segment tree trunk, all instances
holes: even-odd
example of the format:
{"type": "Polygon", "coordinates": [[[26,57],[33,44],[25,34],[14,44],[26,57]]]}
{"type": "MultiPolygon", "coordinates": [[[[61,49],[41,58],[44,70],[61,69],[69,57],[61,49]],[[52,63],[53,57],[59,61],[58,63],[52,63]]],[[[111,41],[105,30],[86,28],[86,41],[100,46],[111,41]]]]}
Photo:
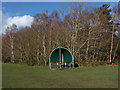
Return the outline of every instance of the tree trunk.
{"type": "Polygon", "coordinates": [[[11,62],[14,63],[14,52],[13,49],[14,51],[13,40],[13,36],[10,36],[11,48],[11,62]]]}
{"type": "Polygon", "coordinates": [[[45,36],[43,36],[43,49],[44,57],[45,67],[47,63],[46,62],[46,53],[45,40],[45,36]]]}
{"type": "Polygon", "coordinates": [[[92,30],[89,30],[88,39],[86,52],[86,60],[88,60],[88,55],[89,47],[90,35],[90,31],[92,30]]]}
{"type": "Polygon", "coordinates": [[[117,44],[116,48],[114,53],[113,60],[115,59],[116,52],[118,48],[118,45],[120,44],[117,44]]]}
{"type": "Polygon", "coordinates": [[[37,56],[36,54],[37,57],[38,65],[40,65],[39,54],[39,47],[37,50],[37,56]]]}
{"type": "Polygon", "coordinates": [[[110,64],[112,60],[112,56],[113,44],[113,37],[114,29],[114,25],[113,25],[112,38],[111,43],[110,56],[110,64]]]}
{"type": "Polygon", "coordinates": [[[93,60],[92,61],[96,60],[95,59],[95,53],[96,49],[95,51],[96,47],[96,41],[95,39],[94,45],[94,49],[93,60]]]}
{"type": "Polygon", "coordinates": [[[22,62],[23,56],[22,52],[22,48],[20,46],[20,58],[21,56],[20,64],[22,62]]]}
{"type": "Polygon", "coordinates": [[[40,32],[38,30],[37,35],[37,44],[38,42],[37,49],[37,53],[36,58],[38,62],[38,65],[40,65],[40,61],[39,56],[40,58],[39,53],[40,55],[39,45],[39,41],[40,37],[39,34],[40,32]]]}
{"type": "Polygon", "coordinates": [[[50,33],[49,42],[49,55],[51,51],[51,31],[50,29],[50,33]]]}
{"type": "Polygon", "coordinates": [[[11,44],[12,54],[12,63],[14,63],[14,54],[13,47],[14,49],[13,43],[13,39],[11,44]]]}

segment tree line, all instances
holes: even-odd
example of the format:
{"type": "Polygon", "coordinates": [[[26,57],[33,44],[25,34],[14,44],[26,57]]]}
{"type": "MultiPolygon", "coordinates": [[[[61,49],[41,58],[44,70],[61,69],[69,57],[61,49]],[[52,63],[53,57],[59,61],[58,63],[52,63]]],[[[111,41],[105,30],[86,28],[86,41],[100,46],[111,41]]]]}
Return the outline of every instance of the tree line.
{"type": "Polygon", "coordinates": [[[65,15],[63,10],[57,11],[57,10],[52,12],[50,16],[48,12],[49,11],[42,12],[44,13],[39,13],[35,15],[31,27],[19,28],[14,24],[10,27],[7,27],[6,32],[2,37],[2,58],[3,62],[17,63],[31,65],[40,65],[40,66],[44,65],[48,65],[49,61],[49,56],[53,49],[57,48],[58,47],[62,47],[66,48],[71,51],[72,54],[76,63],[80,66],[97,65],[110,63],[111,61],[115,61],[117,62],[120,58],[120,44],[119,46],[120,41],[118,37],[114,34],[115,31],[117,26],[113,25],[112,16],[110,13],[112,9],[109,9],[110,5],[104,3],[101,7],[92,9],[87,9],[85,8],[81,5],[73,5],[71,9],[69,14],[65,15]]]}

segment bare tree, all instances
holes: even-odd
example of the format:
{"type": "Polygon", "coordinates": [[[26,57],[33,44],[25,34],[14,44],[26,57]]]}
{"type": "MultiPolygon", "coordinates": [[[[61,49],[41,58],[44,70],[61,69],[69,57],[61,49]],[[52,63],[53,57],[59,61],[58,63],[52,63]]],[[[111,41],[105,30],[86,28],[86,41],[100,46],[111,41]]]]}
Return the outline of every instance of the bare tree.
{"type": "Polygon", "coordinates": [[[14,63],[15,62],[14,59],[14,44],[15,32],[17,31],[17,27],[14,23],[12,26],[7,28],[6,30],[10,40],[11,53],[11,62],[14,63]]]}

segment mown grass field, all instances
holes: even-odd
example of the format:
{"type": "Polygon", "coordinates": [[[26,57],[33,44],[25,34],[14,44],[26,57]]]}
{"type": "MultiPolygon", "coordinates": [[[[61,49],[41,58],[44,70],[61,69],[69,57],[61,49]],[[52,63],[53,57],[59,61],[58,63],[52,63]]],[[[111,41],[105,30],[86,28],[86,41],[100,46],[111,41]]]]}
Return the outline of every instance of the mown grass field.
{"type": "Polygon", "coordinates": [[[3,69],[2,78],[3,79],[2,86],[4,88],[118,88],[118,67],[117,65],[113,66],[94,67],[90,67],[74,68],[71,69],[71,68],[63,70],[54,70],[54,71],[49,69],[49,67],[30,66],[27,66],[15,64],[2,64],[2,71],[3,69]]]}

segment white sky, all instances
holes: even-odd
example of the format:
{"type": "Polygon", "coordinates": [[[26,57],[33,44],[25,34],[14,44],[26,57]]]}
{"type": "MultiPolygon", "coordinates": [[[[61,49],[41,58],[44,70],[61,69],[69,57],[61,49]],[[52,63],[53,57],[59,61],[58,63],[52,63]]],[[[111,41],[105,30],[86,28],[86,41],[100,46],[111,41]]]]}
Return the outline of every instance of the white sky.
{"type": "Polygon", "coordinates": [[[10,17],[7,15],[2,13],[1,9],[0,12],[0,21],[1,19],[0,24],[1,28],[0,26],[1,30],[0,28],[0,34],[3,33],[5,33],[5,28],[6,30],[7,26],[9,27],[13,25],[14,24],[16,24],[18,28],[28,26],[30,27],[32,23],[33,19],[33,17],[29,15],[19,16],[10,17]]]}
{"type": "Polygon", "coordinates": [[[33,17],[29,15],[23,15],[25,16],[20,16],[10,17],[7,19],[5,27],[6,27],[9,26],[7,27],[14,25],[12,24],[16,24],[18,28],[28,26],[30,27],[33,20],[33,17]]]}

